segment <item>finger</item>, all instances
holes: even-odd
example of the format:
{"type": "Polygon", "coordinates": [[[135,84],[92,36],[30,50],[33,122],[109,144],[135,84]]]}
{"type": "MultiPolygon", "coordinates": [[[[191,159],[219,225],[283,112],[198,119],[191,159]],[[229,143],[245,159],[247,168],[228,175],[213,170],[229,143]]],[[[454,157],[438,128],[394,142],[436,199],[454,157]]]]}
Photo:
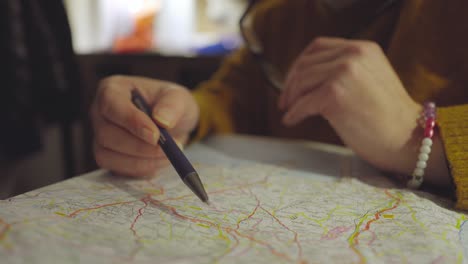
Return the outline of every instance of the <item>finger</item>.
{"type": "Polygon", "coordinates": [[[288,92],[285,103],[285,109],[289,109],[291,106],[297,99],[305,94],[314,90],[321,86],[326,80],[330,79],[332,74],[335,70],[336,66],[334,62],[316,65],[310,67],[300,75],[297,76],[297,80],[294,87],[288,87],[288,92]]]}
{"type": "Polygon", "coordinates": [[[96,143],[105,148],[123,154],[144,158],[159,158],[164,157],[164,154],[160,148],[156,146],[149,144],[145,141],[144,141],[118,126],[115,125],[104,119],[101,119],[94,122],[94,131],[96,143]]]}
{"type": "Polygon", "coordinates": [[[344,54],[346,54],[347,48],[347,47],[340,46],[338,47],[334,47],[326,50],[308,53],[303,56],[302,60],[298,63],[297,67],[298,72],[302,72],[300,71],[303,70],[307,69],[307,66],[313,65],[317,65],[326,63],[337,60],[339,58],[344,54]]]}
{"type": "Polygon", "coordinates": [[[327,106],[328,99],[326,96],[326,88],[320,88],[310,92],[304,96],[299,98],[286,113],[283,117],[282,121],[284,125],[288,126],[292,126],[302,121],[306,118],[310,116],[316,115],[324,112],[324,110],[327,106]]]}
{"type": "Polygon", "coordinates": [[[101,116],[110,122],[126,130],[130,133],[153,145],[157,145],[159,137],[159,131],[151,119],[144,113],[134,106],[131,100],[131,84],[122,84],[122,85],[113,89],[105,89],[98,95],[97,102],[97,106],[93,108],[98,112],[94,115],[101,116]]]}
{"type": "Polygon", "coordinates": [[[304,51],[304,53],[308,53],[321,51],[333,48],[341,47],[350,45],[354,41],[343,38],[333,37],[317,37],[308,45],[304,51]]]}
{"type": "Polygon", "coordinates": [[[163,127],[170,129],[172,133],[176,134],[191,131],[193,121],[198,113],[195,109],[189,109],[190,105],[185,102],[191,101],[191,95],[186,89],[176,89],[168,86],[161,90],[161,92],[155,101],[152,113],[153,118],[163,127]]]}
{"type": "MultiPolygon", "coordinates": [[[[311,75],[313,74],[309,68],[315,65],[319,65],[328,63],[339,59],[342,55],[346,53],[346,47],[342,46],[334,46],[329,49],[318,51],[308,53],[303,55],[294,65],[287,77],[287,80],[285,84],[286,90],[281,94],[279,105],[281,110],[285,110],[288,106],[292,99],[291,97],[299,91],[295,91],[299,83],[306,79],[312,80],[317,77],[317,81],[310,83],[310,85],[314,85],[319,84],[323,79],[329,76],[323,76],[311,75]],[[314,78],[306,78],[311,76],[314,76],[314,78]]],[[[326,71],[321,71],[326,74],[326,71]]],[[[313,89],[313,86],[309,87],[313,89]]]]}
{"type": "Polygon", "coordinates": [[[110,170],[119,174],[138,177],[141,176],[149,176],[155,173],[159,169],[166,167],[169,163],[166,158],[156,159],[147,159],[119,153],[105,148],[95,143],[94,146],[94,151],[97,164],[102,168],[110,170]]]}

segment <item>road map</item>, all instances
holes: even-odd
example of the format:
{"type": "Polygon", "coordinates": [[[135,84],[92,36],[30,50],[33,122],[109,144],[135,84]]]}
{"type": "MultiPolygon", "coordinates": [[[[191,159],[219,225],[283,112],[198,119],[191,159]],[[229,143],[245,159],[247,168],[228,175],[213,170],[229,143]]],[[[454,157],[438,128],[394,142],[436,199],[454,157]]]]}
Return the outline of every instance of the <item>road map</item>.
{"type": "Polygon", "coordinates": [[[466,215],[446,209],[447,201],[419,192],[414,193],[394,186],[381,175],[373,175],[373,181],[365,180],[352,161],[345,166],[337,159],[336,168],[339,178],[296,169],[290,164],[275,165],[241,160],[200,146],[198,152],[205,151],[201,158],[191,155],[211,200],[210,206],[200,202],[181,181],[173,169],[168,169],[153,178],[137,179],[116,176],[102,170],[46,187],[0,202],[0,262],[5,263],[465,263],[468,250],[468,232],[465,228],[466,215]],[[371,182],[383,184],[388,186],[377,186],[371,182]]]}

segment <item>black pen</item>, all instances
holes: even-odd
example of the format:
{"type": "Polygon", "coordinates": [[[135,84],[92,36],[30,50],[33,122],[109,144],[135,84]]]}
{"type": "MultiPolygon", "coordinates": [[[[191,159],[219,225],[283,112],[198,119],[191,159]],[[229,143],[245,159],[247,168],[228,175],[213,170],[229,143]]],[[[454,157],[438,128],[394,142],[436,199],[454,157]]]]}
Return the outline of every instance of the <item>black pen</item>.
{"type": "Polygon", "coordinates": [[[150,117],[159,129],[160,133],[159,144],[182,180],[203,202],[208,203],[208,196],[200,179],[198,174],[184,154],[165,128],[162,127],[157,124],[152,117],[151,110],[136,88],[131,91],[131,99],[135,106],[150,117]]]}

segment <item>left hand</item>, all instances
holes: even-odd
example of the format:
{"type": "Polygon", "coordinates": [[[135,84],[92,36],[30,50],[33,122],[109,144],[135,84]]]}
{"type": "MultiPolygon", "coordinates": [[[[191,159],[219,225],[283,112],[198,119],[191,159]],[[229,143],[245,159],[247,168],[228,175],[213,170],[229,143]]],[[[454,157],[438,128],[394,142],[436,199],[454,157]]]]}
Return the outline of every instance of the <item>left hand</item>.
{"type": "Polygon", "coordinates": [[[343,141],[362,158],[379,168],[407,174],[411,174],[416,162],[420,140],[420,136],[417,121],[423,107],[413,100],[409,95],[381,49],[376,43],[368,41],[350,40],[335,38],[317,38],[302,53],[294,63],[289,73],[285,84],[286,88],[280,98],[279,107],[286,112],[283,119],[284,124],[290,126],[294,125],[313,115],[322,115],[331,125],[343,141]]]}

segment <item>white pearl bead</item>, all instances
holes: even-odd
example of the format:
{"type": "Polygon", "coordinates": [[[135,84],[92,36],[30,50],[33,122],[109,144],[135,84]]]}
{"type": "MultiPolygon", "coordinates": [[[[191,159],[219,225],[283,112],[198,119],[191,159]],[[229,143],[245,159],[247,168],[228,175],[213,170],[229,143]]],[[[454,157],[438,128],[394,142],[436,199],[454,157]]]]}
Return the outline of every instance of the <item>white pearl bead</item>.
{"type": "Polygon", "coordinates": [[[407,187],[412,189],[416,189],[419,188],[422,183],[422,180],[419,181],[413,178],[414,179],[409,180],[407,183],[407,187]]]}
{"type": "Polygon", "coordinates": [[[423,176],[424,174],[424,170],[420,168],[416,168],[413,173],[413,176],[423,176]]]}
{"type": "Polygon", "coordinates": [[[422,145],[424,146],[428,146],[428,147],[432,146],[433,143],[432,139],[428,138],[424,138],[422,141],[422,145]]]}
{"type": "Polygon", "coordinates": [[[424,153],[429,154],[431,152],[431,148],[428,146],[424,146],[424,145],[420,147],[420,153],[424,153]]]}
{"type": "Polygon", "coordinates": [[[417,168],[419,168],[423,169],[427,167],[427,162],[423,161],[418,161],[416,165],[417,168]]]}
{"type": "Polygon", "coordinates": [[[428,154],[424,153],[420,153],[418,157],[418,160],[421,161],[425,161],[425,162],[427,161],[429,157],[428,154]]]}

